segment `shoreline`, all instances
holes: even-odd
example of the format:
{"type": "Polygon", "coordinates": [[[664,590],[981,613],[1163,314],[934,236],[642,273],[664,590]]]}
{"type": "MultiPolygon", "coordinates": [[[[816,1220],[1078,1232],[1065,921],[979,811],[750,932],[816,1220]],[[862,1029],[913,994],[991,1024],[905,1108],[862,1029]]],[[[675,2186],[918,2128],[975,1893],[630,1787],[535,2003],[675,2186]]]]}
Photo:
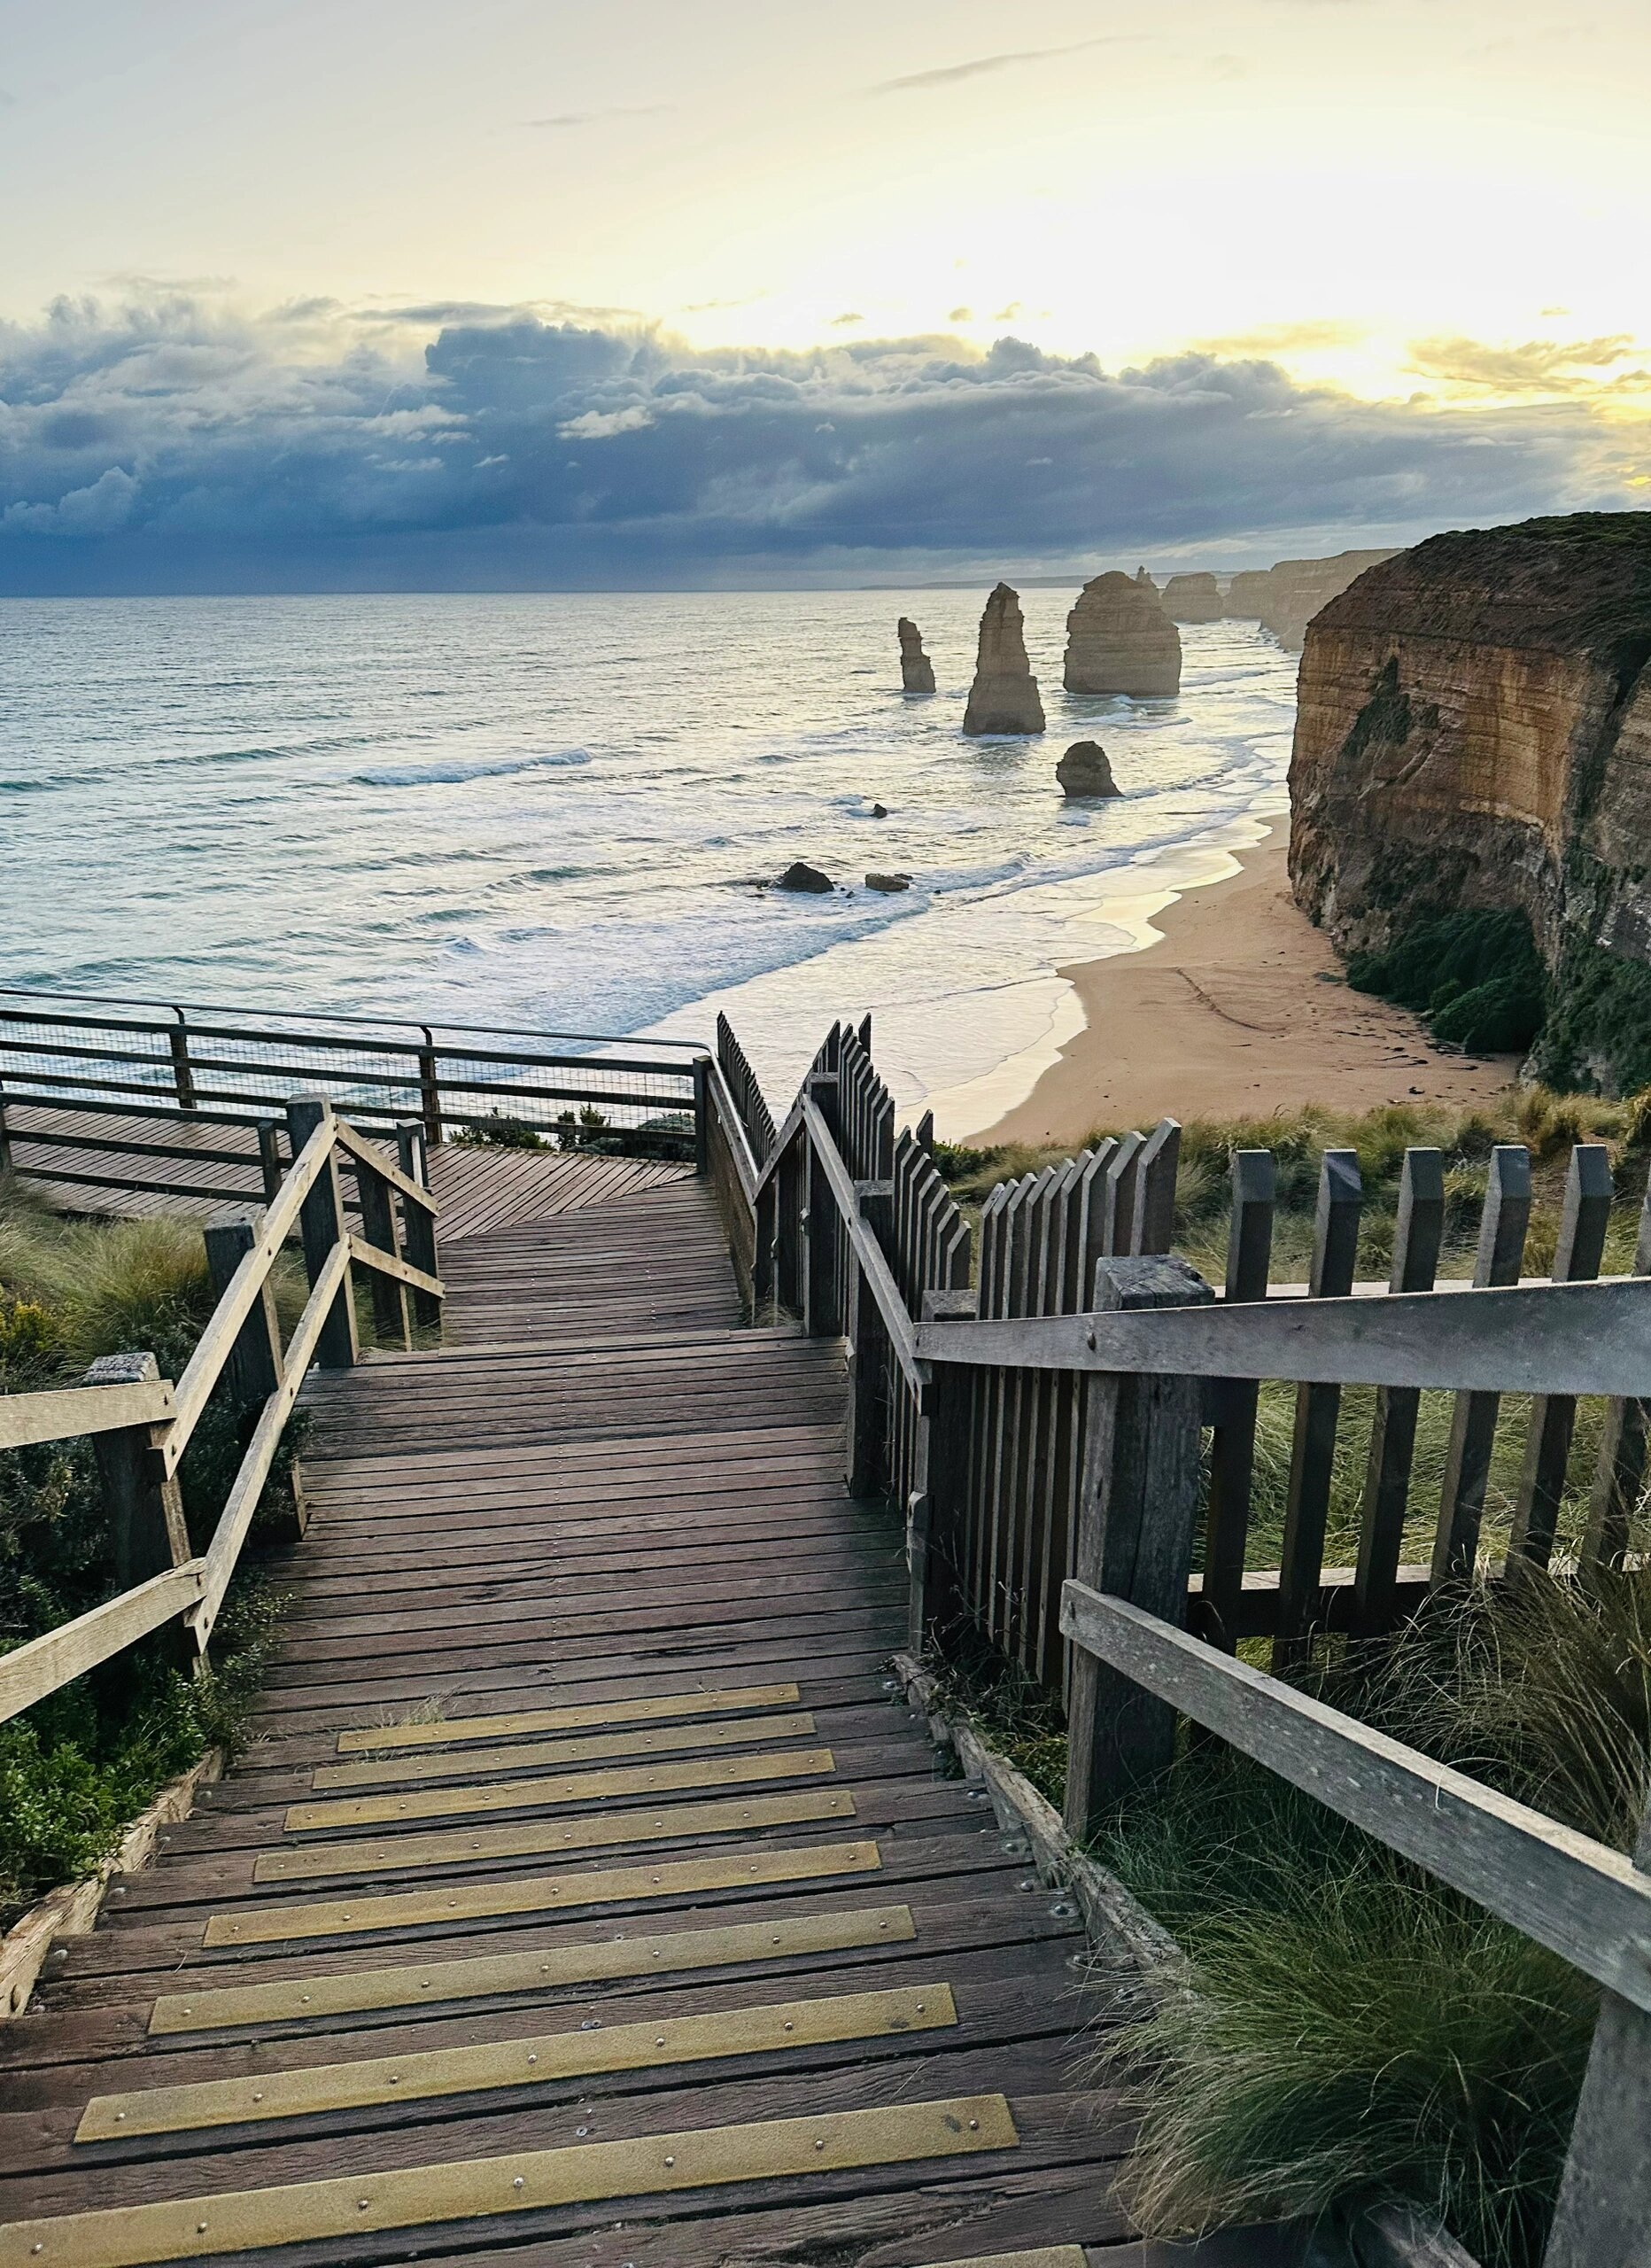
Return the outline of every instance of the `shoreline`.
{"type": "Polygon", "coordinates": [[[1289,894],[1285,843],[1273,827],[1260,843],[1230,850],[1231,872],[1155,894],[1136,926],[1138,942],[1124,951],[1058,969],[1083,1018],[1026,1099],[966,1138],[972,1145],[1080,1143],[1095,1129],[1175,1119],[1260,1117],[1315,1103],[1353,1113],[1390,1104],[1435,1102],[1463,1108],[1496,1100],[1515,1079],[1517,1058],[1469,1058],[1440,1052],[1411,1014],[1348,989],[1330,941],[1295,905],[1289,894]]]}

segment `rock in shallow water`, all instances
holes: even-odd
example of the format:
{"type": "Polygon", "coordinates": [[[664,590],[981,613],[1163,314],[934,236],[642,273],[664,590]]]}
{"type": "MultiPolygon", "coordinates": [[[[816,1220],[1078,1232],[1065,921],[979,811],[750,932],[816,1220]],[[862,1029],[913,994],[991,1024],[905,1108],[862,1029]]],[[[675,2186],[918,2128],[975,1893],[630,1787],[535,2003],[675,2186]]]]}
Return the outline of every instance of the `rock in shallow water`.
{"type": "Polygon", "coordinates": [[[786,891],[812,894],[827,894],[835,888],[830,877],[816,867],[800,860],[793,863],[779,878],[776,887],[786,891]]]}
{"type": "Polygon", "coordinates": [[[1067,797],[1116,796],[1121,793],[1113,778],[1109,761],[1101,745],[1091,739],[1072,744],[1059,761],[1055,773],[1067,797]]]}
{"type": "Polygon", "coordinates": [[[865,876],[865,885],[869,889],[886,894],[891,894],[906,890],[911,887],[911,877],[907,873],[868,873],[865,876]]]}

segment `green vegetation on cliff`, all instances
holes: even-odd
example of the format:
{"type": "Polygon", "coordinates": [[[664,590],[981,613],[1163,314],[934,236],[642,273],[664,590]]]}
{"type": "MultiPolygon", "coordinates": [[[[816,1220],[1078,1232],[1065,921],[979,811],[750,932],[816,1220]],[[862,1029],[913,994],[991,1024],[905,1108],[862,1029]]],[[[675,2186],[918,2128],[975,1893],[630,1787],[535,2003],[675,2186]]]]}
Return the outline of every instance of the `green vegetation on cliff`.
{"type": "Polygon", "coordinates": [[[1525,1052],[1541,1028],[1546,1002],[1546,980],[1526,916],[1509,909],[1460,912],[1415,925],[1384,951],[1355,953],[1347,961],[1348,982],[1353,988],[1392,1001],[1424,1016],[1437,1040],[1480,1053],[1525,1052]]]}

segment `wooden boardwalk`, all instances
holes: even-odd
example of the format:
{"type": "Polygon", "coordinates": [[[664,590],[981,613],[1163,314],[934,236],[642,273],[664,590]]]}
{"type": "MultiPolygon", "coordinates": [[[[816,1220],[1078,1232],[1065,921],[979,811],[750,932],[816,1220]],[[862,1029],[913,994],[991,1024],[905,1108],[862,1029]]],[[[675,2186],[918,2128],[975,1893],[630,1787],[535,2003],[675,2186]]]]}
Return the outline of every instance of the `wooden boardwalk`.
{"type": "Polygon", "coordinates": [[[311,1382],[310,1530],[283,1571],[292,1601],[251,1749],[144,1873],[116,1882],[98,1930],[60,1949],[33,2013],[0,2031],[0,2267],[111,2268],[174,2259],[342,2263],[508,2264],[519,2268],[702,2268],[769,2262],[893,2267],[1027,2254],[1038,2268],[1143,2261],[1110,2194],[1120,2129],[1105,2099],[1081,2092],[1082,1939],[1067,1903],[1040,1886],[975,1790],[948,1777],[888,1667],[903,1633],[905,1577],[895,1523],[844,1498],[841,1350],[785,1330],[743,1330],[705,1185],[682,1180],[647,1196],[446,1247],[452,1350],[383,1358],[311,1382]]]}
{"type": "MultiPolygon", "coordinates": [[[[218,1207],[264,1202],[255,1123],[108,1115],[91,1118],[72,1110],[7,1102],[4,1115],[13,1168],[49,1205],[66,1212],[118,1217],[204,1217],[218,1207]],[[211,1193],[185,1195],[132,1187],[124,1176],[136,1179],[178,1180],[211,1193]],[[83,1146],[90,1128],[100,1147],[65,1149],[50,1138],[60,1135],[83,1146]],[[99,1176],[99,1179],[58,1178],[66,1171],[99,1176]]],[[[440,1205],[443,1243],[680,1184],[692,1174],[688,1166],[654,1160],[443,1142],[430,1152],[430,1184],[440,1205]]]]}

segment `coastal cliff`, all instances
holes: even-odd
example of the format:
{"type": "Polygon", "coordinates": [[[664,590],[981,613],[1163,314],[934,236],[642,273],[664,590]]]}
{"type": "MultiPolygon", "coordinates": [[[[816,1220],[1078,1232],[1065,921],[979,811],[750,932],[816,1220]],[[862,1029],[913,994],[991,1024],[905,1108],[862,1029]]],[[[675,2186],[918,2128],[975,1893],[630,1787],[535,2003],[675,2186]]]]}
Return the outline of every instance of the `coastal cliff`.
{"type": "Polygon", "coordinates": [[[1306,634],[1291,773],[1291,875],[1297,901],[1352,955],[1387,955],[1475,913],[1527,921],[1546,978],[1530,1065],[1549,1083],[1624,1091],[1651,1083],[1651,514],[1588,514],[1438,537],[1371,568],[1316,615],[1306,634]]]}
{"type": "Polygon", "coordinates": [[[1227,617],[1256,619],[1290,651],[1301,652],[1308,623],[1322,607],[1353,583],[1367,569],[1395,555],[1388,549],[1350,550],[1328,558],[1281,560],[1266,571],[1245,571],[1233,576],[1223,606],[1227,617]]]}

